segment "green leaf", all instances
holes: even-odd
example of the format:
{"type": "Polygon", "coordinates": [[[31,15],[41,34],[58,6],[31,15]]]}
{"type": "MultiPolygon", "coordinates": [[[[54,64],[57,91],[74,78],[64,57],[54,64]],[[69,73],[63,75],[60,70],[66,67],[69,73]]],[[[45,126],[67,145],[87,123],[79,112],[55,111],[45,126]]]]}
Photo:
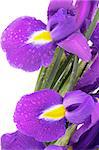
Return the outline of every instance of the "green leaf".
{"type": "Polygon", "coordinates": [[[37,82],[35,87],[35,91],[40,90],[42,84],[47,70],[45,67],[42,67],[39,74],[37,82]]]}
{"type": "Polygon", "coordinates": [[[57,48],[56,51],[53,62],[52,63],[48,68],[46,72],[46,74],[43,81],[41,88],[42,89],[47,88],[51,88],[51,86],[56,75],[57,71],[59,68],[61,61],[61,60],[63,53],[63,49],[59,48],[57,48]]]}
{"type": "Polygon", "coordinates": [[[78,66],[78,57],[76,56],[74,56],[74,60],[73,67],[72,71],[70,75],[66,80],[64,83],[64,84],[60,90],[59,92],[63,97],[65,94],[65,93],[72,90],[75,84],[76,77],[78,66]]]}

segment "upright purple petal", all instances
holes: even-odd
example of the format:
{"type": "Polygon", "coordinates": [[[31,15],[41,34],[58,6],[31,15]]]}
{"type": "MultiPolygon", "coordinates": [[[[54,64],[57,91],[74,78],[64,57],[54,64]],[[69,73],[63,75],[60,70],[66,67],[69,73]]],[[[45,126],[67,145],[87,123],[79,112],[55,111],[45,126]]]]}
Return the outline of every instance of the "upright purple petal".
{"type": "Polygon", "coordinates": [[[85,119],[89,117],[93,110],[95,106],[93,98],[89,95],[79,90],[77,91],[70,92],[66,94],[63,101],[63,105],[65,106],[66,110],[67,110],[65,115],[66,119],[72,123],[78,124],[81,123],[85,122],[85,119]],[[75,109],[71,107],[74,106],[78,106],[75,109]]]}
{"type": "Polygon", "coordinates": [[[49,18],[55,14],[60,8],[63,8],[67,10],[69,8],[71,8],[72,4],[72,0],[60,0],[62,1],[58,0],[50,0],[50,3],[48,9],[48,18],[49,18]]]}
{"type": "Polygon", "coordinates": [[[50,20],[51,16],[53,16],[59,9],[63,8],[69,12],[71,12],[71,14],[75,14],[77,25],[76,27],[77,29],[81,26],[85,19],[88,15],[90,10],[91,2],[89,1],[77,0],[76,4],[74,6],[73,4],[73,0],[68,0],[70,1],[66,0],[61,0],[63,1],[57,0],[51,0],[48,8],[48,17],[50,20]]]}
{"type": "Polygon", "coordinates": [[[80,58],[85,61],[89,61],[91,58],[91,51],[88,45],[86,38],[80,33],[75,33],[73,34],[66,39],[58,43],[58,45],[66,50],[67,52],[72,53],[76,55],[80,58]]]}
{"type": "Polygon", "coordinates": [[[98,5],[99,1],[97,0],[91,0],[90,3],[91,4],[89,13],[82,26],[81,27],[81,31],[84,33],[88,28],[90,24],[93,20],[94,16],[96,12],[96,10],[98,7],[98,5]]]}
{"type": "Polygon", "coordinates": [[[79,89],[88,93],[89,92],[93,91],[99,87],[99,55],[97,55],[94,61],[93,62],[93,63],[83,75],[78,82],[77,87],[76,85],[76,89],[79,89]]]}
{"type": "Polygon", "coordinates": [[[63,40],[63,39],[68,37],[70,35],[77,30],[76,25],[76,20],[75,16],[69,15],[67,11],[68,10],[66,10],[62,8],[58,10],[49,20],[47,25],[47,29],[51,32],[51,35],[54,41],[58,41],[63,40]]]}
{"type": "Polygon", "coordinates": [[[44,149],[45,145],[44,147],[43,143],[36,141],[34,138],[24,135],[18,131],[15,132],[10,134],[4,134],[1,138],[1,150],[44,150],[44,149]]]}
{"type": "Polygon", "coordinates": [[[47,147],[43,150],[67,150],[65,147],[61,146],[60,146],[51,145],[47,147]]]}
{"type": "Polygon", "coordinates": [[[29,95],[23,96],[19,102],[18,103],[16,107],[15,113],[14,116],[14,120],[16,124],[18,129],[23,133],[29,136],[31,136],[35,138],[36,140],[44,142],[46,141],[47,142],[56,140],[63,135],[64,135],[66,129],[65,128],[65,119],[64,119],[53,121],[42,119],[39,118],[43,111],[51,107],[52,106],[59,104],[62,104],[62,98],[59,94],[52,90],[44,89],[46,90],[42,90],[29,95]]]}
{"type": "Polygon", "coordinates": [[[11,65],[17,68],[20,68],[26,71],[33,71],[38,70],[42,65],[47,66],[51,63],[54,53],[56,46],[51,42],[44,44],[36,44],[32,42],[29,42],[29,40],[34,33],[38,31],[46,30],[46,25],[42,22],[41,21],[31,17],[20,17],[10,24],[3,33],[1,39],[1,43],[2,47],[6,53],[7,57],[8,60],[11,65]]]}
{"type": "Polygon", "coordinates": [[[88,0],[77,0],[76,5],[75,3],[75,8],[77,12],[76,13],[77,22],[78,26],[81,26],[86,18],[89,14],[91,5],[91,2],[88,0]]]}

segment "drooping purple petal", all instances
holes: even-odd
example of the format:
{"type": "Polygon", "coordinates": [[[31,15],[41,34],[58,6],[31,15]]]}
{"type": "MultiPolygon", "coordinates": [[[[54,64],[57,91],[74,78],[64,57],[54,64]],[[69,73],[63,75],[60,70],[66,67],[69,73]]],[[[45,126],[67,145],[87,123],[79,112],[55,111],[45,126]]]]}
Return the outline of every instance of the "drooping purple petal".
{"type": "Polygon", "coordinates": [[[38,70],[42,65],[47,66],[51,63],[54,53],[56,46],[53,42],[51,42],[44,44],[39,44],[39,45],[32,42],[28,42],[30,37],[37,31],[47,30],[46,29],[46,25],[42,22],[41,21],[31,17],[20,17],[10,24],[3,33],[1,39],[1,43],[2,47],[6,53],[7,57],[8,60],[11,65],[17,68],[20,68],[26,71],[33,71],[38,70]]]}
{"type": "Polygon", "coordinates": [[[88,93],[89,92],[93,91],[99,87],[99,55],[97,55],[94,61],[93,62],[93,63],[83,75],[78,82],[77,87],[76,85],[76,89],[79,89],[88,93]]]}
{"type": "Polygon", "coordinates": [[[73,34],[66,39],[58,43],[58,45],[66,50],[67,52],[72,53],[76,55],[80,58],[85,61],[89,61],[91,58],[91,52],[86,39],[81,33],[75,33],[73,34]]]}
{"type": "Polygon", "coordinates": [[[59,94],[52,90],[49,90],[45,89],[47,90],[42,90],[29,95],[27,95],[21,98],[21,99],[18,103],[16,107],[15,113],[14,116],[14,120],[16,124],[18,129],[23,133],[29,136],[31,136],[35,138],[36,140],[45,142],[46,140],[47,142],[56,140],[63,135],[64,135],[66,129],[65,128],[65,119],[63,119],[56,121],[51,121],[43,119],[40,119],[39,117],[45,109],[49,108],[50,107],[58,104],[62,104],[62,98],[59,94]]]}
{"type": "Polygon", "coordinates": [[[95,105],[94,102],[93,98],[89,95],[79,90],[77,91],[75,91],[67,93],[64,98],[63,104],[65,107],[66,108],[71,107],[73,105],[77,105],[78,103],[78,107],[76,109],[68,111],[68,108],[65,115],[66,119],[70,121],[72,123],[78,124],[81,123],[85,122],[85,119],[89,117],[93,110],[95,105]]]}
{"type": "Polygon", "coordinates": [[[48,43],[48,44],[41,46],[35,45],[35,46],[31,44],[25,45],[24,46],[17,49],[12,50],[11,48],[11,50],[7,52],[7,58],[10,64],[15,67],[18,68],[22,69],[26,71],[31,71],[29,72],[37,70],[42,66],[48,67],[48,66],[51,62],[52,61],[55,49],[55,46],[51,44],[53,43],[48,43]]]}
{"type": "Polygon", "coordinates": [[[44,147],[43,143],[36,141],[34,138],[24,135],[18,131],[15,132],[10,134],[4,134],[1,138],[1,149],[4,150],[44,150],[44,149],[45,145],[44,147]]]}
{"type": "Polygon", "coordinates": [[[43,150],[67,150],[65,147],[61,146],[60,146],[51,145],[47,147],[43,150]]]}
{"type": "Polygon", "coordinates": [[[78,142],[73,144],[73,148],[74,150],[78,150],[82,149],[87,150],[93,149],[93,150],[97,148],[95,147],[99,148],[99,120],[93,127],[81,136],[78,142]]]}
{"type": "Polygon", "coordinates": [[[37,20],[34,18],[26,16],[27,17],[22,17],[18,18],[11,23],[5,30],[2,34],[1,41],[1,43],[3,50],[7,51],[12,49],[16,49],[23,46],[24,45],[26,45],[26,43],[29,38],[32,34],[32,33],[36,31],[40,31],[46,29],[46,25],[42,22],[39,20],[37,20]]]}

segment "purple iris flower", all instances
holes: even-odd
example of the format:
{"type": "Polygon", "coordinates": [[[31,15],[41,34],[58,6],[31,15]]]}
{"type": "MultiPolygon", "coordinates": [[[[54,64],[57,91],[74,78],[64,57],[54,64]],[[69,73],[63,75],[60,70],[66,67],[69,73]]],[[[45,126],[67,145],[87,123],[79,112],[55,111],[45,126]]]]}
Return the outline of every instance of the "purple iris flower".
{"type": "Polygon", "coordinates": [[[18,131],[15,132],[10,134],[6,134],[1,137],[1,150],[44,150],[45,146],[44,147],[43,143],[37,141],[31,137],[24,135],[18,131]]]}
{"type": "Polygon", "coordinates": [[[67,51],[67,52],[75,54],[85,61],[88,61],[91,57],[90,52],[90,48],[88,51],[87,42],[87,41],[83,35],[78,31],[86,18],[89,15],[91,6],[91,2],[89,1],[85,1],[77,0],[76,4],[74,6],[72,0],[61,0],[63,1],[57,0],[51,0],[48,9],[48,20],[49,20],[47,25],[47,29],[50,31],[52,36],[55,41],[59,41],[58,45],[67,51]],[[85,45],[87,46],[84,46],[85,45]]]}
{"type": "MultiPolygon", "coordinates": [[[[42,66],[48,67],[48,66],[52,61],[56,46],[58,45],[63,48],[70,53],[76,54],[77,55],[82,59],[85,61],[89,61],[91,58],[91,54],[90,49],[85,38],[78,30],[89,12],[90,2],[77,2],[77,4],[75,7],[71,8],[76,11],[76,15],[67,12],[69,11],[63,7],[65,2],[65,5],[72,7],[72,2],[70,6],[69,1],[63,1],[60,9],[58,9],[54,15],[49,18],[47,26],[41,21],[31,17],[21,17],[12,22],[5,30],[2,35],[1,40],[1,44],[2,48],[6,53],[7,58],[10,64],[15,67],[18,68],[22,69],[26,71],[33,71],[37,70],[42,66]]],[[[58,4],[58,0],[56,4],[57,6],[58,4]]],[[[50,5],[54,7],[54,4],[50,5]]]]}
{"type": "Polygon", "coordinates": [[[60,146],[51,145],[47,147],[43,150],[67,150],[65,147],[61,146],[60,146]]]}
{"type": "Polygon", "coordinates": [[[81,91],[76,91],[67,93],[63,99],[57,92],[49,89],[43,89],[45,90],[38,91],[32,94],[23,96],[16,106],[16,109],[14,115],[14,120],[19,131],[26,135],[30,136],[34,138],[38,141],[45,142],[45,141],[48,142],[56,140],[65,134],[66,129],[65,124],[66,126],[66,118],[69,122],[73,123],[77,124],[77,125],[84,122],[90,115],[92,112],[94,108],[94,102],[93,98],[89,95],[81,91]]]}
{"type": "Polygon", "coordinates": [[[98,149],[99,147],[99,103],[96,103],[93,111],[89,118],[88,117],[83,125],[82,123],[82,126],[77,130],[76,131],[73,135],[71,139],[71,145],[72,145],[74,150],[85,149],[83,150],[93,149],[97,147],[98,149]]]}

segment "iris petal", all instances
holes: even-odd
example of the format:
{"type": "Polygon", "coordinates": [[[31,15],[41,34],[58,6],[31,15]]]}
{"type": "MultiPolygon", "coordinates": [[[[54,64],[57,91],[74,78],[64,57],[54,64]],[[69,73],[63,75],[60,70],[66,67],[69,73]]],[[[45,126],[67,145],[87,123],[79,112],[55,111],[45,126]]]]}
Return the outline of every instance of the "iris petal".
{"type": "Polygon", "coordinates": [[[99,137],[99,121],[91,128],[89,129],[91,130],[89,130],[83,134],[82,135],[79,140],[78,142],[73,144],[73,149],[76,150],[83,149],[86,150],[84,149],[88,150],[92,150],[90,149],[95,150],[98,148],[99,148],[99,139],[98,141],[99,137]]]}
{"type": "Polygon", "coordinates": [[[63,48],[70,53],[72,53],[76,55],[80,58],[85,61],[89,61],[91,58],[91,51],[88,45],[86,38],[80,33],[75,33],[73,34],[66,39],[58,43],[59,46],[63,48]]]}
{"type": "Polygon", "coordinates": [[[69,0],[60,0],[62,1],[58,0],[50,0],[50,3],[48,9],[48,18],[49,18],[54,15],[57,11],[58,9],[62,8],[66,9],[66,10],[72,6],[72,0],[67,1],[69,0]]]}
{"type": "Polygon", "coordinates": [[[91,128],[96,124],[98,124],[99,118],[99,103],[96,103],[92,113],[90,116],[90,117],[87,118],[82,126],[77,130],[76,131],[73,135],[71,139],[71,141],[75,143],[78,142],[80,137],[91,128]]]}
{"type": "Polygon", "coordinates": [[[54,44],[50,43],[46,44],[42,46],[35,45],[31,44],[27,44],[23,46],[18,48],[19,49],[11,49],[6,53],[7,57],[8,60],[10,64],[14,67],[22,69],[26,71],[32,72],[33,71],[37,70],[42,66],[48,67],[49,65],[52,61],[54,53],[56,46],[54,44]]]}
{"type": "Polygon", "coordinates": [[[86,0],[77,0],[76,5],[75,3],[75,8],[77,12],[76,11],[76,16],[77,20],[76,18],[78,26],[80,27],[83,23],[86,18],[87,17],[88,17],[90,11],[91,3],[90,1],[86,0]]]}
{"type": "Polygon", "coordinates": [[[49,19],[48,23],[47,28],[51,33],[52,38],[54,41],[58,41],[63,40],[63,39],[68,37],[70,35],[77,30],[76,25],[76,20],[75,16],[73,16],[69,15],[65,9],[62,8],[58,10],[55,14],[56,15],[54,15],[49,19]]]}
{"type": "Polygon", "coordinates": [[[42,65],[47,66],[51,63],[54,53],[56,46],[52,41],[47,42],[39,44],[31,42],[29,44],[29,40],[33,34],[39,31],[39,32],[43,30],[45,31],[46,29],[46,25],[42,22],[41,21],[31,17],[20,17],[10,24],[7,28],[3,33],[2,35],[1,42],[2,47],[6,53],[7,57],[8,60],[11,65],[17,68],[24,69],[22,70],[29,71],[33,71],[38,70],[42,65]]]}
{"type": "Polygon", "coordinates": [[[77,0],[75,4],[74,5],[73,0],[68,0],[70,1],[66,0],[61,0],[63,1],[57,0],[51,0],[48,8],[48,18],[50,19],[59,9],[64,8],[66,10],[68,10],[72,12],[75,12],[76,22],[77,23],[76,26],[77,24],[76,29],[77,29],[82,25],[85,19],[88,15],[90,11],[91,3],[90,1],[82,0],[77,0]]]}
{"type": "Polygon", "coordinates": [[[4,150],[33,150],[31,149],[36,150],[42,150],[44,149],[44,145],[41,143],[37,141],[31,137],[24,135],[18,131],[15,132],[10,134],[4,134],[1,138],[1,149],[4,150]]]}
{"type": "Polygon", "coordinates": [[[15,121],[17,126],[19,130],[20,131],[25,134],[33,137],[37,140],[39,141],[43,141],[43,142],[47,141],[47,142],[56,140],[63,135],[64,135],[65,131],[65,120],[64,118],[60,120],[52,121],[47,120],[43,119],[39,119],[40,113],[41,115],[43,111],[49,108],[58,104],[62,104],[62,97],[57,93],[55,91],[46,89],[47,90],[42,90],[29,95],[27,95],[21,98],[21,99],[18,103],[16,107],[16,108],[14,116],[14,121],[15,121]]]}
{"type": "Polygon", "coordinates": [[[97,23],[96,27],[92,35],[90,40],[93,42],[93,48],[97,49],[98,54],[99,52],[99,23],[97,23]]]}
{"type": "Polygon", "coordinates": [[[40,119],[53,120],[51,121],[59,120],[63,118],[64,118],[66,110],[65,109],[64,105],[60,104],[61,105],[55,105],[55,106],[50,108],[46,110],[44,110],[44,111],[39,117],[40,119]]]}
{"type": "Polygon", "coordinates": [[[14,49],[19,49],[17,48],[21,47],[26,44],[26,43],[29,38],[35,31],[39,31],[44,30],[46,29],[46,25],[42,22],[39,20],[37,20],[34,18],[26,16],[27,17],[22,17],[18,18],[11,23],[5,30],[2,34],[1,41],[2,48],[6,51],[14,49]]]}
{"type": "Polygon", "coordinates": [[[70,111],[67,111],[65,116],[67,119],[68,120],[72,123],[76,123],[77,124],[82,123],[86,120],[85,119],[89,117],[92,112],[94,108],[94,102],[93,98],[89,95],[81,91],[75,91],[67,93],[65,97],[64,96],[64,100],[63,103],[65,107],[68,107],[73,105],[74,104],[79,104],[79,105],[75,110],[68,112],[70,111]]]}
{"type": "Polygon", "coordinates": [[[92,64],[88,69],[83,75],[78,82],[76,86],[76,89],[79,89],[88,93],[88,92],[92,92],[93,91],[99,87],[99,55],[97,55],[94,59],[92,64]]]}

